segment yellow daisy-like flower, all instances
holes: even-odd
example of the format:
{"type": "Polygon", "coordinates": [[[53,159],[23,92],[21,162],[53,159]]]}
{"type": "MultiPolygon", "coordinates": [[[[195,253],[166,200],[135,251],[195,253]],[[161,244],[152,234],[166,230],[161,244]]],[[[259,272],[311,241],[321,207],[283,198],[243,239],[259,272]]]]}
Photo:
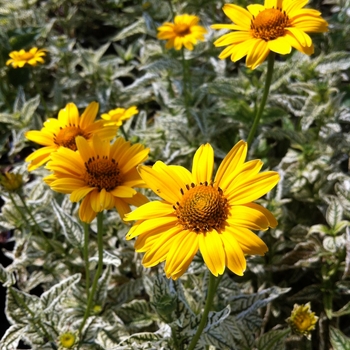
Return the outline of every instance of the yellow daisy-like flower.
{"type": "Polygon", "coordinates": [[[4,188],[6,190],[10,192],[14,192],[20,189],[23,185],[23,175],[16,173],[5,172],[4,174],[0,174],[0,183],[4,188]]]}
{"type": "Polygon", "coordinates": [[[146,252],[142,261],[145,267],[152,267],[165,260],[166,277],[176,279],[186,271],[199,248],[205,263],[213,275],[217,276],[223,274],[226,266],[237,275],[242,275],[246,268],[245,254],[263,255],[268,249],[264,242],[250,230],[266,230],[277,225],[277,221],[267,209],[253,202],[273,188],[279,180],[279,174],[273,171],[259,172],[263,164],[260,160],[245,161],[248,145],[243,141],[239,141],[223,160],[213,180],[214,152],[210,144],[202,145],[195,153],[191,172],[180,166],[168,166],[158,160],[153,167],[139,166],[139,173],[149,187],[164,200],[147,203],[126,216],[125,221],[138,220],[127,234],[127,239],[137,238],[135,245],[136,252],[146,252]]]}
{"type": "Polygon", "coordinates": [[[231,4],[224,5],[223,10],[226,15],[235,23],[233,24],[215,24],[210,27],[217,29],[230,29],[236,31],[224,35],[214,42],[215,47],[228,46],[220,53],[219,58],[224,59],[231,56],[231,60],[235,62],[247,55],[246,62],[247,67],[254,69],[263,62],[271,51],[284,55],[291,52],[292,47],[305,54],[310,55],[314,52],[314,47],[311,39],[307,32],[326,32],[328,29],[328,24],[325,20],[321,18],[321,13],[313,9],[302,9],[308,2],[308,0],[265,0],[264,6],[259,4],[254,4],[247,6],[248,11],[241,7],[231,4]]]}
{"type": "Polygon", "coordinates": [[[103,141],[95,134],[90,143],[82,136],[76,136],[77,153],[71,149],[62,147],[51,155],[51,159],[45,167],[54,173],[43,179],[54,191],[69,194],[71,202],[78,202],[82,200],[79,210],[80,219],[84,222],[90,222],[95,218],[97,213],[115,207],[122,218],[131,210],[130,205],[139,206],[148,202],[147,198],[137,191],[133,187],[143,187],[144,183],[137,171],[136,166],[145,161],[148,157],[149,149],[140,144],[131,144],[120,137],[111,145],[109,141],[103,141]]]}
{"type": "Polygon", "coordinates": [[[308,304],[302,305],[295,304],[290,317],[286,320],[294,333],[306,336],[309,340],[311,337],[311,333],[315,328],[318,318],[311,310],[310,301],[308,304]]]}
{"type": "Polygon", "coordinates": [[[107,113],[102,114],[100,117],[106,121],[105,125],[112,125],[121,126],[124,121],[129,119],[134,115],[138,113],[138,110],[136,106],[131,106],[130,108],[126,109],[122,108],[118,108],[111,110],[107,113]]]}
{"type": "Polygon", "coordinates": [[[205,41],[204,36],[208,31],[203,27],[197,24],[201,20],[195,15],[184,14],[175,16],[174,23],[166,22],[156,30],[158,30],[157,38],[161,40],[168,40],[165,47],[168,49],[175,48],[175,50],[180,50],[183,46],[189,50],[193,50],[195,44],[199,41],[205,41]]]}
{"type": "Polygon", "coordinates": [[[68,333],[64,333],[59,336],[59,342],[61,346],[61,348],[68,349],[72,348],[75,344],[77,340],[77,339],[76,335],[70,332],[66,332],[68,333]]]}
{"type": "Polygon", "coordinates": [[[21,68],[26,64],[28,64],[32,66],[36,66],[38,62],[39,63],[44,63],[44,61],[43,57],[45,57],[47,50],[45,49],[39,49],[35,47],[32,47],[28,52],[23,49],[19,51],[12,51],[9,55],[11,58],[7,60],[6,65],[12,65],[13,68],[21,68]]]}
{"type": "Polygon", "coordinates": [[[31,162],[28,166],[28,170],[31,171],[46,163],[50,158],[51,154],[59,148],[64,147],[71,149],[75,151],[77,149],[75,139],[79,135],[89,140],[96,134],[102,139],[110,140],[116,135],[118,128],[114,126],[105,126],[105,121],[101,120],[95,121],[97,114],[99,105],[95,102],[91,102],[80,117],[79,112],[74,103],[68,103],[65,108],[60,110],[57,119],[51,118],[44,122],[44,126],[40,131],[36,130],[27,131],[25,135],[27,139],[44,146],[30,154],[24,161],[31,162]]]}

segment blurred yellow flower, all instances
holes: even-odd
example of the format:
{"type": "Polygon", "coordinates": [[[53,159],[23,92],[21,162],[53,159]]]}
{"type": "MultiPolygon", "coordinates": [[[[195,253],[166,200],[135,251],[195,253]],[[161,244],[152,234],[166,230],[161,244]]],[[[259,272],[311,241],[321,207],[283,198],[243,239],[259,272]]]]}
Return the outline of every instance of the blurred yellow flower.
{"type": "Polygon", "coordinates": [[[302,305],[295,304],[290,317],[286,320],[294,333],[306,336],[309,340],[311,337],[311,333],[315,328],[318,318],[311,310],[310,301],[308,304],[302,305]]]}
{"type": "Polygon", "coordinates": [[[10,192],[16,191],[19,189],[23,186],[23,178],[22,174],[5,172],[4,174],[0,174],[0,183],[4,188],[5,189],[10,192]]]}
{"type": "Polygon", "coordinates": [[[111,110],[107,113],[102,114],[101,117],[102,119],[106,120],[105,126],[106,125],[112,125],[121,126],[124,121],[129,119],[134,115],[138,113],[138,110],[136,106],[131,106],[130,108],[126,109],[122,108],[118,108],[111,110]]]}
{"type": "Polygon", "coordinates": [[[194,15],[184,14],[175,16],[174,23],[166,22],[156,30],[158,30],[157,38],[161,40],[168,40],[165,47],[168,49],[175,48],[175,50],[180,50],[183,46],[189,50],[193,50],[195,44],[199,41],[204,41],[204,35],[208,32],[205,28],[199,25],[198,24],[200,18],[194,15]]]}
{"type": "Polygon", "coordinates": [[[143,187],[144,183],[137,171],[136,166],[145,161],[148,157],[149,149],[140,144],[131,144],[120,137],[111,145],[109,141],[103,141],[95,134],[90,143],[83,136],[77,136],[75,141],[78,152],[62,147],[52,154],[46,168],[52,171],[51,175],[43,179],[54,191],[69,194],[71,202],[78,202],[82,200],[79,211],[80,219],[84,222],[90,222],[95,218],[97,213],[115,207],[122,218],[131,210],[130,205],[139,206],[148,202],[147,198],[133,188],[136,187],[143,187]]]}
{"type": "Polygon", "coordinates": [[[73,347],[76,342],[76,338],[75,334],[68,332],[66,333],[64,333],[59,336],[59,341],[62,348],[67,348],[69,349],[73,347]]]}
{"type": "Polygon", "coordinates": [[[263,255],[268,249],[264,242],[250,230],[266,230],[277,225],[275,218],[267,209],[253,202],[273,188],[279,180],[279,174],[273,171],[259,172],[263,164],[260,160],[245,161],[248,145],[243,141],[239,141],[224,159],[218,169],[213,180],[214,150],[209,144],[202,145],[195,153],[191,172],[180,166],[168,166],[158,160],[153,167],[143,166],[138,167],[140,175],[146,183],[162,200],[148,203],[125,216],[125,221],[137,221],[126,236],[128,240],[137,237],[135,248],[137,252],[146,252],[142,261],[145,267],[152,267],[165,260],[166,277],[176,279],[185,272],[199,249],[206,265],[213,275],[217,276],[223,274],[226,266],[237,275],[243,275],[246,268],[245,254],[263,255]]]}
{"type": "Polygon", "coordinates": [[[314,52],[314,47],[311,39],[307,32],[326,32],[328,29],[328,23],[321,17],[321,12],[311,9],[302,9],[307,4],[308,0],[265,0],[265,5],[253,4],[247,6],[248,11],[243,8],[233,4],[228,4],[224,5],[223,10],[226,15],[235,24],[215,24],[210,27],[217,29],[230,29],[236,31],[224,35],[214,42],[215,47],[228,46],[220,53],[219,58],[224,59],[231,56],[231,60],[235,62],[247,55],[246,62],[247,67],[253,69],[260,65],[266,58],[271,51],[284,55],[291,52],[292,47],[305,54],[310,55],[314,52]]]}
{"type": "Polygon", "coordinates": [[[30,163],[27,170],[31,171],[46,163],[50,158],[51,154],[59,148],[64,147],[71,149],[75,151],[77,149],[75,141],[76,136],[82,136],[89,141],[95,133],[102,139],[106,139],[109,141],[116,135],[118,128],[113,126],[105,126],[104,120],[95,121],[97,114],[99,105],[95,102],[91,102],[80,117],[79,112],[74,103],[68,103],[65,108],[60,110],[57,119],[51,118],[44,122],[44,126],[40,131],[36,130],[27,131],[25,135],[27,139],[44,146],[30,154],[25,160],[30,163]]]}
{"type": "Polygon", "coordinates": [[[26,64],[28,64],[32,66],[36,66],[38,62],[39,63],[44,63],[44,61],[43,57],[45,57],[47,50],[45,49],[39,49],[35,47],[32,47],[28,52],[23,49],[19,51],[12,51],[9,55],[11,58],[7,60],[6,65],[12,65],[13,68],[21,68],[26,64]]]}

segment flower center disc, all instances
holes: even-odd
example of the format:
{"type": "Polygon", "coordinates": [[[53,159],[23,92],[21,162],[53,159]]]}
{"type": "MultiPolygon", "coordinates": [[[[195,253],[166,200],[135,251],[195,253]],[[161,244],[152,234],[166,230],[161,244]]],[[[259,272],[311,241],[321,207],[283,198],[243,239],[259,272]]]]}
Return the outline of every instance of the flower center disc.
{"type": "Polygon", "coordinates": [[[266,9],[259,13],[256,18],[252,20],[251,25],[251,29],[252,35],[256,38],[262,39],[266,41],[273,40],[284,35],[285,31],[284,29],[288,26],[289,19],[287,15],[280,10],[271,8],[273,9],[266,9]]]}
{"type": "Polygon", "coordinates": [[[183,37],[191,33],[190,28],[188,25],[184,24],[177,24],[175,27],[175,31],[177,35],[178,36],[183,37]]]}
{"type": "Polygon", "coordinates": [[[89,135],[84,133],[79,127],[73,126],[68,126],[64,128],[61,128],[59,132],[54,138],[54,143],[60,146],[71,149],[71,150],[76,151],[77,147],[75,142],[75,138],[78,136],[82,136],[86,139],[88,139],[89,135]]]}
{"type": "Polygon", "coordinates": [[[29,60],[35,57],[34,56],[33,54],[29,52],[25,52],[22,56],[21,54],[21,59],[25,60],[29,60]]]}
{"type": "Polygon", "coordinates": [[[90,187],[96,187],[100,191],[104,188],[107,192],[112,190],[121,184],[122,182],[120,171],[117,164],[114,159],[108,159],[106,156],[101,159],[98,156],[97,159],[91,157],[86,164],[85,162],[86,171],[85,180],[90,187]]]}
{"type": "Polygon", "coordinates": [[[228,207],[227,200],[223,195],[221,188],[216,188],[206,183],[198,186],[191,184],[191,187],[187,185],[188,192],[184,193],[182,189],[183,197],[181,202],[174,206],[178,220],[178,223],[183,226],[184,229],[192,230],[198,232],[206,232],[214,229],[218,230],[224,227],[228,214],[228,207]]]}

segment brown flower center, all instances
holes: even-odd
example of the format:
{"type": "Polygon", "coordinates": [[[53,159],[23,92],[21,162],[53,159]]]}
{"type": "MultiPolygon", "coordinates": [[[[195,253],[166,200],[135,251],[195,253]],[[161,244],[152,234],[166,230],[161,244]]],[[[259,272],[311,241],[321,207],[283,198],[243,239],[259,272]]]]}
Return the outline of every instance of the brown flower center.
{"type": "Polygon", "coordinates": [[[192,230],[198,232],[206,232],[214,229],[219,230],[224,228],[226,220],[228,216],[228,207],[227,199],[225,198],[221,189],[205,182],[197,186],[192,183],[191,186],[186,185],[186,193],[182,188],[181,191],[183,197],[180,203],[178,201],[174,207],[176,215],[178,219],[178,224],[182,225],[184,229],[192,230]]]}
{"type": "Polygon", "coordinates": [[[177,24],[174,29],[176,33],[177,36],[182,37],[187,36],[185,35],[191,34],[191,32],[190,27],[186,24],[177,24]]]}
{"type": "Polygon", "coordinates": [[[295,327],[300,331],[307,331],[312,325],[311,319],[309,314],[305,313],[300,313],[295,316],[294,321],[295,327]]]}
{"type": "Polygon", "coordinates": [[[53,140],[56,145],[71,149],[71,150],[76,151],[77,149],[76,142],[75,144],[75,139],[77,136],[81,136],[85,138],[85,139],[89,139],[91,135],[86,133],[82,130],[81,130],[79,126],[77,128],[75,125],[71,125],[63,128],[60,128],[60,130],[56,136],[55,134],[53,140]]]}
{"type": "Polygon", "coordinates": [[[283,11],[279,9],[270,8],[272,9],[266,9],[259,13],[251,22],[251,32],[254,38],[258,38],[262,39],[266,41],[273,40],[284,35],[285,33],[285,29],[289,24],[289,19],[285,12],[281,12],[283,11]]]}
{"type": "Polygon", "coordinates": [[[103,188],[107,191],[110,191],[122,184],[122,179],[118,165],[118,163],[113,159],[108,159],[106,155],[102,159],[97,156],[97,159],[91,157],[85,164],[86,171],[85,180],[87,184],[91,187],[96,187],[100,192],[103,188]]]}

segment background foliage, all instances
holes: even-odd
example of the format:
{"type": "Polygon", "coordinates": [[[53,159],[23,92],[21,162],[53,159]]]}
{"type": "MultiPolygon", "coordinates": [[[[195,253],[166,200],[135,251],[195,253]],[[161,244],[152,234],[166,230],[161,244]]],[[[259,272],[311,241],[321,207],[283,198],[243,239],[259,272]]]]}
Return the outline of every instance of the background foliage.
{"type": "MultiPolygon", "coordinates": [[[[16,0],[0,2],[0,163],[2,170],[22,174],[25,181],[20,196],[1,191],[0,226],[4,254],[11,259],[9,266],[0,268],[0,280],[7,289],[6,315],[11,325],[0,342],[1,349],[15,349],[19,343],[34,349],[59,349],[59,334],[78,331],[85,308],[83,245],[84,241],[83,228],[77,217],[77,206],[62,195],[54,194],[43,182],[44,168],[28,175],[24,158],[37,146],[25,140],[25,130],[40,129],[45,118],[54,117],[69,101],[84,109],[90,101],[99,101],[101,114],[117,107],[138,106],[139,114],[124,124],[124,131],[132,142],[140,142],[151,148],[149,164],[159,159],[167,163],[189,165],[194,152],[201,143],[211,142],[219,162],[238,140],[246,139],[261,95],[267,64],[251,72],[242,62],[221,61],[217,57],[220,51],[212,43],[220,34],[209,29],[209,24],[226,22],[222,7],[225,1],[210,0],[168,1],[104,0],[99,2],[88,0],[16,0]],[[208,31],[205,42],[199,43],[193,51],[185,53],[188,76],[189,98],[183,99],[183,71],[180,52],[164,50],[164,44],[156,39],[156,27],[172,17],[172,12],[197,14],[208,31]],[[15,69],[5,65],[10,51],[33,47],[47,48],[48,52],[45,65],[15,69]]],[[[246,274],[242,278],[226,272],[207,325],[197,349],[267,349],[350,349],[350,195],[349,153],[350,147],[350,52],[350,0],[314,1],[309,4],[321,10],[330,25],[329,33],[314,36],[315,54],[309,57],[297,53],[277,58],[270,94],[257,137],[251,147],[249,157],[263,159],[266,169],[278,170],[282,178],[276,189],[260,201],[278,217],[278,228],[259,233],[270,249],[266,257],[250,257],[246,274]],[[295,303],[309,303],[319,319],[311,340],[290,334],[286,321],[295,303]]],[[[144,270],[141,264],[141,256],[134,253],[133,243],[123,239],[128,229],[113,210],[105,217],[104,272],[99,282],[94,311],[80,335],[81,349],[185,349],[198,324],[207,286],[207,271],[198,255],[187,274],[175,283],[164,278],[162,266],[144,270]]],[[[90,235],[91,275],[96,267],[96,227],[92,224],[90,235]]],[[[251,2],[240,0],[236,4],[245,6],[251,2]]]]}

